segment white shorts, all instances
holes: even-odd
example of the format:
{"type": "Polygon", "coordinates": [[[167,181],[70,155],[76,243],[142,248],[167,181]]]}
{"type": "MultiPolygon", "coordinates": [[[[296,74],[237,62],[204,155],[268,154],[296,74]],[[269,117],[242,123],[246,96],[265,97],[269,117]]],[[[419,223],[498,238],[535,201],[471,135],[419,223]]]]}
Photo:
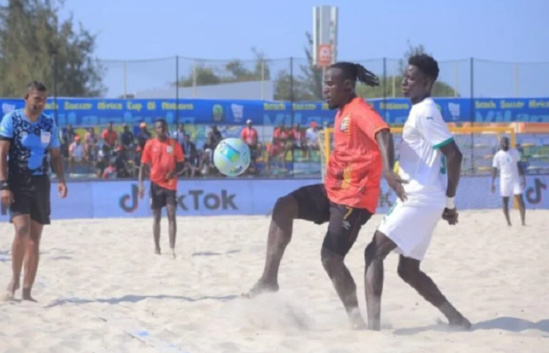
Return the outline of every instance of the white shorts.
{"type": "Polygon", "coordinates": [[[377,230],[382,233],[394,242],[397,246],[395,252],[404,256],[415,259],[419,261],[423,260],[430,243],[433,232],[439,220],[441,219],[444,207],[439,205],[420,205],[408,202],[402,202],[398,200],[392,206],[384,217],[377,230]]]}
{"type": "Polygon", "coordinates": [[[519,195],[523,193],[523,191],[519,180],[501,180],[500,178],[500,193],[502,197],[510,197],[513,195],[519,195]]]}

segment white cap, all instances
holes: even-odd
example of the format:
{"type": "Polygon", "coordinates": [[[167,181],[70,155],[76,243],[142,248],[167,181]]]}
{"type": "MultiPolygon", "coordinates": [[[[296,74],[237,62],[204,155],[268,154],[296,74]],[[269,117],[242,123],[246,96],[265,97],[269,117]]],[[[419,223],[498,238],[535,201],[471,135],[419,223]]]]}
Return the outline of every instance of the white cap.
{"type": "Polygon", "coordinates": [[[250,120],[249,118],[246,122],[247,124],[251,124],[252,122],[251,118],[250,120]]]}

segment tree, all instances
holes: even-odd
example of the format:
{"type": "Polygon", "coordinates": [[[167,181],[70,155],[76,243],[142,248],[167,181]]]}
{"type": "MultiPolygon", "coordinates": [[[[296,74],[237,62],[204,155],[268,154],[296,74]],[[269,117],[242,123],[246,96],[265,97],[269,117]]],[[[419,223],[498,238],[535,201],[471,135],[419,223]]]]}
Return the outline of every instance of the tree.
{"type": "Polygon", "coordinates": [[[75,31],[72,15],[67,21],[60,22],[57,13],[64,4],[64,0],[9,0],[5,6],[0,6],[0,95],[4,97],[20,97],[23,92],[24,86],[28,81],[37,80],[44,82],[51,92],[53,87],[53,58],[55,57],[57,68],[57,96],[88,97],[101,95],[105,90],[101,80],[103,69],[98,60],[93,57],[96,37],[83,28],[81,23],[75,31]]]}
{"type": "Polygon", "coordinates": [[[200,85],[212,85],[216,84],[240,82],[266,80],[270,79],[270,71],[264,54],[252,47],[252,51],[255,57],[253,61],[253,69],[248,68],[245,62],[237,59],[227,62],[224,66],[208,67],[203,63],[199,63],[189,70],[188,74],[180,78],[178,86],[187,87],[193,86],[193,84],[200,85]]]}

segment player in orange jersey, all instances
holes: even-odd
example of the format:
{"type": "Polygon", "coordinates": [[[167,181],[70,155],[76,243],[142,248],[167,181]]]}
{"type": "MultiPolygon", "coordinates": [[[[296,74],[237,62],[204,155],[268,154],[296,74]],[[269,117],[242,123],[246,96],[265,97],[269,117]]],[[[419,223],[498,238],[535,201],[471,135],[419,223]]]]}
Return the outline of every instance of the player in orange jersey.
{"type": "Polygon", "coordinates": [[[161,252],[159,243],[160,235],[160,224],[162,207],[166,207],[169,224],[169,232],[170,246],[173,256],[175,257],[176,223],[177,187],[177,177],[183,169],[184,155],[180,144],[176,141],[168,137],[166,120],[158,119],[155,124],[156,138],[148,140],[145,144],[141,159],[141,164],[139,172],[139,194],[140,198],[144,197],[144,189],[143,182],[145,165],[149,165],[151,169],[150,172],[151,186],[150,190],[151,206],[154,217],[153,230],[155,245],[155,250],[158,255],[161,252]]]}
{"type": "Polygon", "coordinates": [[[327,166],[327,172],[324,184],[318,184],[302,187],[278,199],[274,207],[268,238],[266,261],[264,271],[260,279],[246,296],[253,297],[263,292],[275,292],[279,289],[278,280],[278,270],[285,249],[292,237],[292,228],[294,219],[303,219],[319,224],[328,222],[328,230],[324,238],[321,254],[322,263],[336,290],[345,308],[353,328],[365,328],[366,326],[359,312],[355,282],[344,262],[345,256],[353,245],[361,228],[375,212],[380,192],[380,182],[382,174],[400,198],[405,198],[402,181],[392,170],[393,160],[393,144],[388,126],[373,108],[355,93],[356,80],[371,86],[379,86],[378,78],[359,64],[341,62],[331,65],[326,72],[323,92],[330,109],[338,109],[335,119],[334,130],[335,147],[327,166]]]}

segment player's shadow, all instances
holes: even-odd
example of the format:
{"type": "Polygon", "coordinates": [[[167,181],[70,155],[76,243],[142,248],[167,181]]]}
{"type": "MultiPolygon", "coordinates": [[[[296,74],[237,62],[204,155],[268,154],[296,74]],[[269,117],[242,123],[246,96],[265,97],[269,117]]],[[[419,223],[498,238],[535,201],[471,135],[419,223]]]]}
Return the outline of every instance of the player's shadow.
{"type": "MultiPolygon", "coordinates": [[[[520,332],[526,330],[537,330],[549,333],[549,319],[541,320],[537,322],[533,322],[523,319],[512,317],[499,317],[494,319],[479,322],[472,325],[471,331],[484,330],[502,330],[512,332],[520,332]]],[[[458,330],[452,329],[447,323],[439,322],[437,324],[414,328],[399,329],[394,331],[394,335],[413,335],[429,331],[458,332],[464,332],[458,330]]]]}
{"type": "Polygon", "coordinates": [[[135,295],[127,295],[117,298],[82,299],[78,298],[60,298],[45,306],[45,308],[50,308],[60,306],[67,304],[78,304],[101,303],[113,304],[126,303],[136,303],[146,299],[169,299],[180,300],[189,302],[193,302],[207,300],[214,300],[225,301],[232,300],[238,297],[237,295],[219,296],[205,296],[193,298],[184,296],[162,295],[141,296],[135,295]]]}

